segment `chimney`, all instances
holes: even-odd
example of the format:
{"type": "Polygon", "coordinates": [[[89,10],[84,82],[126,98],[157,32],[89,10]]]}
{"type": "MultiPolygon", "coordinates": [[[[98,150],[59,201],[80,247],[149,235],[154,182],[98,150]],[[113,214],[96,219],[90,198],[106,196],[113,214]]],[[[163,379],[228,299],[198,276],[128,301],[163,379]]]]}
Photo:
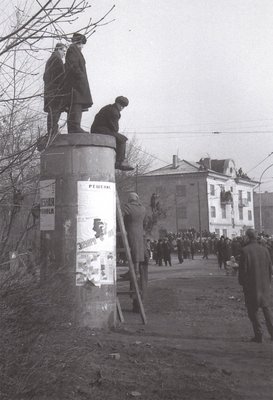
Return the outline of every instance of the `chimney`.
{"type": "Polygon", "coordinates": [[[177,155],[173,155],[173,159],[172,168],[174,169],[178,168],[178,159],[177,155]]]}
{"type": "Polygon", "coordinates": [[[207,158],[203,158],[202,160],[203,164],[207,169],[211,169],[211,160],[208,156],[207,158]]]}

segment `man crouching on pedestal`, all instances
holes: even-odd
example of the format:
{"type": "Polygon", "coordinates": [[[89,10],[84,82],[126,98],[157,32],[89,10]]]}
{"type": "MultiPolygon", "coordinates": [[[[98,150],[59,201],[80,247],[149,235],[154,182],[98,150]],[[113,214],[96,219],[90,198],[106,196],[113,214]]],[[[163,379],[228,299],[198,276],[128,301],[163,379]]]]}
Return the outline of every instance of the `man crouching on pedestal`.
{"type": "Polygon", "coordinates": [[[135,169],[129,165],[127,160],[125,156],[126,150],[126,145],[127,137],[119,133],[119,120],[121,116],[120,112],[124,109],[123,108],[128,106],[129,102],[127,98],[122,96],[118,96],[115,100],[115,103],[104,106],[96,115],[93,123],[91,127],[91,133],[104,134],[114,136],[116,139],[116,161],[115,168],[121,170],[128,171],[135,169]]]}

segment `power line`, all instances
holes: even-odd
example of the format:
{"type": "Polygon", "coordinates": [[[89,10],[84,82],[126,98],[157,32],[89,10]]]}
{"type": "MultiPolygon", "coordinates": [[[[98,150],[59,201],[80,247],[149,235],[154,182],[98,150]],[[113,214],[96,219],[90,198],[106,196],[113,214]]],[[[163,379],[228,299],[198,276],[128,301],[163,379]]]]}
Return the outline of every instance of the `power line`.
{"type": "Polygon", "coordinates": [[[273,152],[272,152],[260,162],[255,166],[248,171],[247,170],[247,174],[258,167],[259,166],[268,158],[272,155],[273,155],[273,152]]]}

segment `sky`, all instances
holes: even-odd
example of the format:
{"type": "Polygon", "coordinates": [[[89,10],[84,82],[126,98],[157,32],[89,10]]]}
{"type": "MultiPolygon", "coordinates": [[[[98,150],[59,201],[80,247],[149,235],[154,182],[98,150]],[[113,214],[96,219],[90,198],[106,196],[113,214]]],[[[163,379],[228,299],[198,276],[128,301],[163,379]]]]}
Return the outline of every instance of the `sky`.
{"type": "MultiPolygon", "coordinates": [[[[95,114],[103,105],[113,102],[117,95],[128,96],[130,105],[123,110],[120,122],[120,131],[130,137],[135,136],[145,150],[155,156],[155,168],[171,162],[173,153],[182,159],[197,161],[202,157],[220,158],[232,158],[243,171],[259,181],[263,171],[273,163],[273,132],[273,2],[269,0],[118,0],[93,0],[90,14],[95,18],[100,16],[115,3],[115,7],[107,20],[115,20],[98,30],[88,41],[83,50],[87,65],[88,76],[94,103],[93,107],[84,118],[84,123],[89,127],[95,114]]],[[[261,190],[273,191],[273,167],[263,174],[261,190]]]]}
{"type": "Polygon", "coordinates": [[[187,161],[197,161],[201,158],[209,156],[214,159],[230,158],[250,176],[258,181],[265,169],[269,167],[262,177],[261,191],[273,191],[273,141],[273,0],[88,0],[92,7],[70,27],[68,31],[76,31],[85,25],[91,17],[94,21],[101,17],[115,4],[114,9],[106,19],[107,24],[98,28],[95,34],[90,37],[83,49],[94,104],[84,116],[82,126],[89,131],[95,115],[102,106],[113,102],[118,95],[127,96],[130,102],[128,107],[123,110],[120,122],[120,132],[131,138],[135,136],[144,150],[154,157],[153,169],[171,163],[174,154],[187,161]]]}

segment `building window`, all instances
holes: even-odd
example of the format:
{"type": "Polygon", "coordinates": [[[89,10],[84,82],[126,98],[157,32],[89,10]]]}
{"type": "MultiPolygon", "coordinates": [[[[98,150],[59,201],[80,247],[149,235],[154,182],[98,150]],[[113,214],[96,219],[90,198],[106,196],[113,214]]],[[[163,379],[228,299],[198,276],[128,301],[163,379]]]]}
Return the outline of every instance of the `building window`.
{"type": "Polygon", "coordinates": [[[247,192],[247,201],[250,202],[251,202],[251,192],[247,192]]]}
{"type": "Polygon", "coordinates": [[[215,186],[212,184],[210,184],[210,195],[215,196],[215,186]]]}
{"type": "Polygon", "coordinates": [[[212,218],[216,218],[216,207],[215,206],[211,206],[211,216],[212,218]]]}
{"type": "Polygon", "coordinates": [[[240,190],[239,189],[238,194],[239,201],[242,201],[242,196],[243,198],[242,194],[242,190],[240,190]]]}
{"type": "Polygon", "coordinates": [[[230,190],[230,192],[233,192],[233,187],[231,185],[230,190]]]}
{"type": "Polygon", "coordinates": [[[222,219],[226,219],[226,206],[224,205],[221,206],[222,215],[222,219]]]}
{"type": "Polygon", "coordinates": [[[243,208],[240,207],[239,210],[239,219],[242,220],[243,220],[243,208]]]}
{"type": "Polygon", "coordinates": [[[223,236],[227,237],[227,229],[223,229],[223,236]]]}
{"type": "Polygon", "coordinates": [[[186,186],[184,185],[176,185],[176,195],[181,197],[185,197],[186,195],[186,186]]]}
{"type": "Polygon", "coordinates": [[[181,207],[177,207],[177,217],[182,219],[186,219],[187,217],[187,208],[184,206],[179,206],[181,207]]]}
{"type": "Polygon", "coordinates": [[[220,237],[220,229],[216,228],[215,230],[215,234],[219,237],[220,237]]]}
{"type": "Polygon", "coordinates": [[[250,210],[248,210],[248,220],[251,221],[252,221],[252,211],[250,210]]]}

